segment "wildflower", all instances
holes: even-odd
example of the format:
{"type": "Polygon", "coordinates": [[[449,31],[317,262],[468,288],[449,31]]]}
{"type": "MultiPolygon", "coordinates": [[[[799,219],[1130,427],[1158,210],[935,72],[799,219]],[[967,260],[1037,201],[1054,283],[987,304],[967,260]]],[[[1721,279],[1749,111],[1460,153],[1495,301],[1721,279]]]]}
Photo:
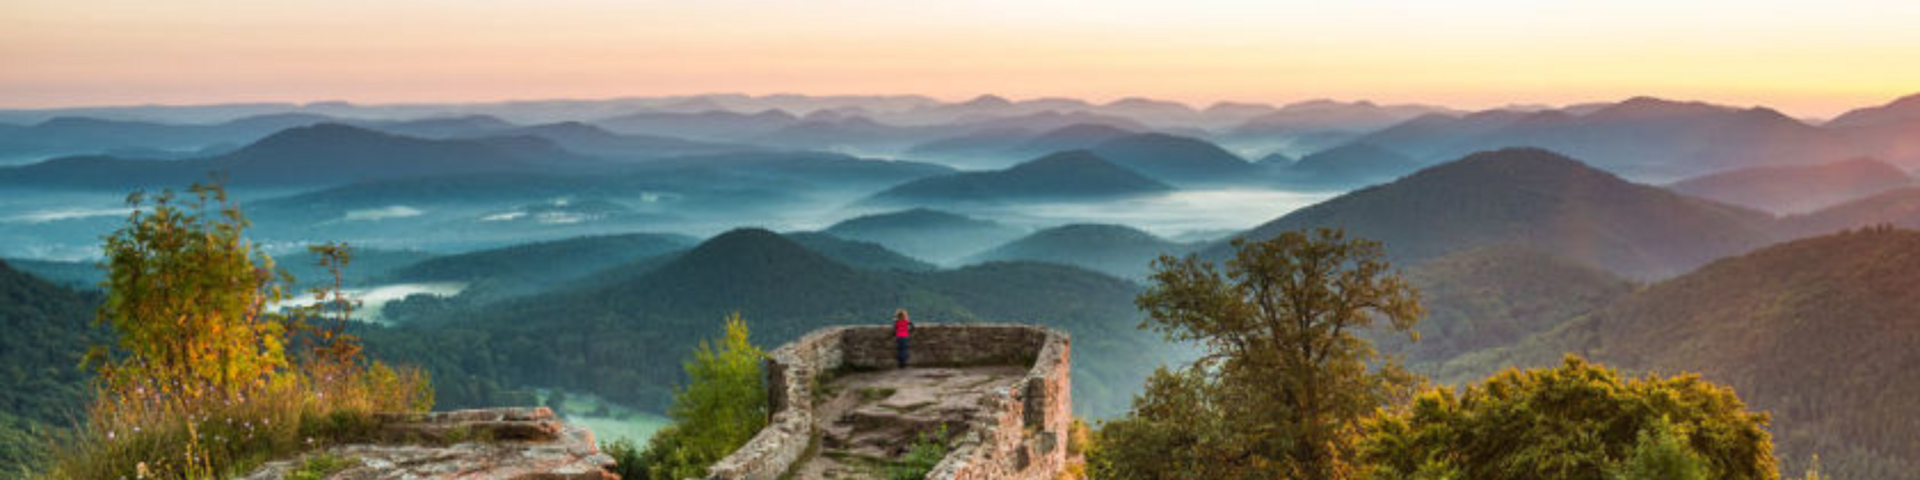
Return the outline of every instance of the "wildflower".
{"type": "Polygon", "coordinates": [[[138,462],[136,466],[136,479],[144,479],[151,475],[148,466],[146,462],[138,462]]]}

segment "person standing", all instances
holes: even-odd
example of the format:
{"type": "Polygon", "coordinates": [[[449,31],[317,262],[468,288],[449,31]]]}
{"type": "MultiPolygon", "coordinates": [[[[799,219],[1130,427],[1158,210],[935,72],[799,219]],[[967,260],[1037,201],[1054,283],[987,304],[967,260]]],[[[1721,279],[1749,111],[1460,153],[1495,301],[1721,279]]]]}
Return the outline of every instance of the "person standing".
{"type": "Polygon", "coordinates": [[[898,367],[904,369],[907,365],[909,357],[909,340],[912,328],[912,323],[909,318],[907,311],[903,309],[897,309],[894,320],[894,335],[896,346],[896,356],[898,367]]]}

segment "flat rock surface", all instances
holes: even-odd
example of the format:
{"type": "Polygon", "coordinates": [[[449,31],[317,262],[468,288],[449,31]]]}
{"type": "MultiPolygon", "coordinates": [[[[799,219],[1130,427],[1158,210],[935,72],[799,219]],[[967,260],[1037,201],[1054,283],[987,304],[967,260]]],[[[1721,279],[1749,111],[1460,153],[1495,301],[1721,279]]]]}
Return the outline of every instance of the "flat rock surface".
{"type": "MultiPolygon", "coordinates": [[[[350,466],[324,478],[328,480],[413,480],[436,479],[483,480],[612,480],[607,468],[613,466],[613,459],[599,451],[591,432],[583,427],[565,424],[553,419],[551,412],[543,408],[463,411],[419,416],[391,418],[385,428],[397,436],[434,440],[423,443],[405,442],[343,445],[325,449],[326,455],[347,460],[350,466]],[[461,440],[445,441],[449,432],[459,432],[461,440]]],[[[316,453],[297,458],[269,462],[242,480],[285,480],[316,453]]]]}
{"type": "Polygon", "coordinates": [[[795,479],[836,479],[879,478],[882,472],[874,465],[899,458],[923,434],[931,435],[944,426],[949,439],[962,435],[969,421],[981,413],[982,401],[993,392],[1010,386],[1026,375],[1027,368],[1012,366],[983,366],[979,367],[897,369],[844,374],[824,384],[815,401],[817,447],[798,462],[792,472],[795,479]]]}

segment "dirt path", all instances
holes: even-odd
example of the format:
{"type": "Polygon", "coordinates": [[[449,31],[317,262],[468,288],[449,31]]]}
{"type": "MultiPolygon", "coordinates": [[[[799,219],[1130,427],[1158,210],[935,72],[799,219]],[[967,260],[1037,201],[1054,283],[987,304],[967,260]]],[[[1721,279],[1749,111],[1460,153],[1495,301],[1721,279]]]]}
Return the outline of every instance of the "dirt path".
{"type": "Polygon", "coordinates": [[[816,402],[815,447],[792,469],[792,478],[811,480],[879,478],[881,473],[876,465],[901,457],[921,434],[931,434],[944,425],[950,438],[963,434],[968,422],[979,414],[981,400],[991,391],[1011,385],[1026,373],[1026,369],[1012,366],[957,368],[917,368],[844,374],[824,385],[816,402]]]}

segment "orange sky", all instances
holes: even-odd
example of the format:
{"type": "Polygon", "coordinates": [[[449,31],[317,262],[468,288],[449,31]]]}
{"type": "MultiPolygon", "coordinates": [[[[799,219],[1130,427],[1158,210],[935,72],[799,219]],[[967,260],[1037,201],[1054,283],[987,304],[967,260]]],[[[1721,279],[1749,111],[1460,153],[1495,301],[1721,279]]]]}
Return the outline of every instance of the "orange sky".
{"type": "Polygon", "coordinates": [[[1824,116],[1920,91],[1920,1],[1646,1],[1543,2],[1535,0],[1359,1],[739,0],[648,1],[638,0],[6,0],[0,4],[0,107],[151,103],[343,100],[362,102],[452,101],[706,93],[922,93],[955,100],[991,92],[1013,97],[1070,96],[1099,100],[1136,95],[1185,101],[1200,106],[1219,100],[1283,102],[1322,97],[1485,107],[1516,103],[1569,103],[1648,95],[1742,105],[1767,104],[1797,115],[1824,116]]]}

